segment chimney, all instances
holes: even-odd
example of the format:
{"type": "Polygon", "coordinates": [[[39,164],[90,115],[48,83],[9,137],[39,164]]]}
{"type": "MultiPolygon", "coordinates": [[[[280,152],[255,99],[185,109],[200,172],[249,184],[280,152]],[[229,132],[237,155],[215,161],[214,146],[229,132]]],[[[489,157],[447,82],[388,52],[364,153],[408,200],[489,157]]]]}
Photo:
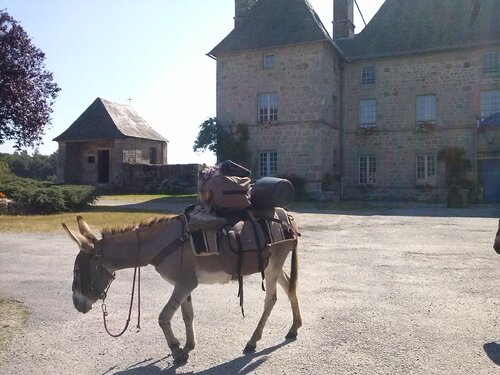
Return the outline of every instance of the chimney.
{"type": "Polygon", "coordinates": [[[333,0],[333,10],[334,14],[333,21],[333,39],[352,38],[354,35],[354,29],[355,27],[353,21],[354,6],[353,1],[355,0],[333,0]]]}
{"type": "Polygon", "coordinates": [[[235,7],[234,26],[235,28],[240,25],[246,15],[247,11],[255,4],[257,0],[235,0],[235,7]]]}

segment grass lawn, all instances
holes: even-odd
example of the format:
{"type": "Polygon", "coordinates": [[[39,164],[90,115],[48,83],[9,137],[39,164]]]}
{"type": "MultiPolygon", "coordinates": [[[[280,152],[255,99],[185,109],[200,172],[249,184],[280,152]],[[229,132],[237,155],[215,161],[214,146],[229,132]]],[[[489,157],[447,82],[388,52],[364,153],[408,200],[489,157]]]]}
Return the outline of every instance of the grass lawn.
{"type": "MultiPolygon", "coordinates": [[[[37,232],[51,232],[63,230],[60,223],[64,222],[71,227],[76,227],[76,216],[81,215],[97,231],[104,227],[117,225],[137,223],[144,219],[160,214],[179,214],[179,207],[186,207],[196,201],[195,195],[172,196],[162,195],[106,195],[99,198],[98,204],[84,211],[44,215],[0,215],[0,232],[24,232],[28,231],[37,232]],[[175,204],[177,208],[169,212],[168,209],[169,205],[175,204]]],[[[365,210],[371,207],[368,202],[293,202],[289,208],[297,211],[313,209],[338,210],[342,211],[365,210]]]]}
{"type": "Polygon", "coordinates": [[[5,299],[0,296],[0,351],[3,349],[5,344],[8,339],[20,331],[25,327],[28,314],[27,309],[19,302],[5,299]]]}
{"type": "MultiPolygon", "coordinates": [[[[0,215],[0,232],[24,232],[28,231],[37,232],[51,232],[63,230],[61,223],[64,222],[70,227],[76,227],[76,217],[80,215],[97,231],[104,227],[117,225],[137,223],[144,219],[160,214],[169,214],[168,212],[156,210],[154,206],[150,208],[133,207],[134,205],[153,202],[157,206],[163,206],[168,207],[169,203],[185,204],[186,207],[195,201],[194,195],[182,196],[150,195],[108,195],[110,196],[100,196],[99,201],[107,203],[104,205],[96,205],[84,211],[43,215],[0,215]],[[123,206],[119,204],[123,202],[123,206]]],[[[178,210],[170,213],[177,214],[178,210]]]]}

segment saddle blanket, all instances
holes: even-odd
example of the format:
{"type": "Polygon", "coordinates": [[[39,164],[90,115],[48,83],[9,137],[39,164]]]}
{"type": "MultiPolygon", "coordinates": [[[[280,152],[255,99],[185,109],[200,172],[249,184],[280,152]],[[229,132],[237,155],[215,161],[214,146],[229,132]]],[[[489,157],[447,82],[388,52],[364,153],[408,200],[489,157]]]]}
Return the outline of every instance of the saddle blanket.
{"type": "MultiPolygon", "coordinates": [[[[273,209],[261,210],[246,210],[239,214],[225,219],[225,225],[214,225],[214,219],[206,227],[196,219],[192,229],[197,228],[191,232],[190,240],[195,256],[219,256],[221,267],[228,273],[234,275],[246,275],[261,271],[267,266],[270,254],[270,247],[275,243],[290,239],[295,239],[295,233],[291,230],[292,226],[290,218],[287,211],[279,206],[273,209]]],[[[219,219],[218,224],[222,224],[219,219]]]]}

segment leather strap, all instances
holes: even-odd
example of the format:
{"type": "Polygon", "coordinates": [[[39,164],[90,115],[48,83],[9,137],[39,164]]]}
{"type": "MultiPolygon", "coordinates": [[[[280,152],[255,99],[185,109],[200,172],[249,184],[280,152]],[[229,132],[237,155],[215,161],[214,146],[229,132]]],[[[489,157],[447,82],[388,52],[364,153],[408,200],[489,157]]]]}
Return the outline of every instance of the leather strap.
{"type": "Polygon", "coordinates": [[[187,241],[190,237],[190,233],[186,229],[186,219],[184,215],[180,215],[179,217],[182,223],[182,234],[159,252],[149,263],[156,267],[168,256],[170,255],[187,241]]]}

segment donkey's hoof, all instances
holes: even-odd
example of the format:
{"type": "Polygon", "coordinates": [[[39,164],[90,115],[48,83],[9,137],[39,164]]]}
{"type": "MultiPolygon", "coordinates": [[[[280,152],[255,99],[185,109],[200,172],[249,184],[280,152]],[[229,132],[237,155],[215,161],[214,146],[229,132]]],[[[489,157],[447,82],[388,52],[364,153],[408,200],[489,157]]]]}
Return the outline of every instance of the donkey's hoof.
{"type": "Polygon", "coordinates": [[[189,356],[187,353],[183,353],[174,359],[174,362],[176,366],[181,366],[186,364],[188,360],[189,356]]]}
{"type": "Polygon", "coordinates": [[[257,345],[248,343],[244,349],[243,353],[254,353],[256,350],[256,346],[257,345]]]}
{"type": "Polygon", "coordinates": [[[296,340],[297,336],[297,332],[289,331],[285,338],[287,340],[296,340]]]}

